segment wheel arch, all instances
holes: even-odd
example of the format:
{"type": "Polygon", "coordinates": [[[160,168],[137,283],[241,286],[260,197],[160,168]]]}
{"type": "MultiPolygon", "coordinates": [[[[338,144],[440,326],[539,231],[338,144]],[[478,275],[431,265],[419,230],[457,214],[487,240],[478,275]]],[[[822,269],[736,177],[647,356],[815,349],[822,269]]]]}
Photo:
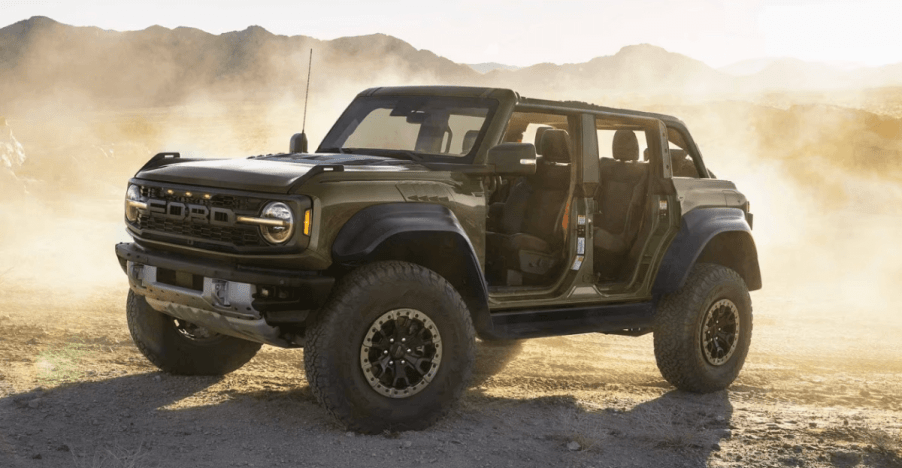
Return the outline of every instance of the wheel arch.
{"type": "Polygon", "coordinates": [[[410,262],[432,270],[447,280],[459,293],[468,307],[475,329],[480,336],[491,334],[492,324],[488,308],[488,291],[483,271],[474,248],[454,213],[445,206],[426,203],[390,203],[367,207],[355,214],[338,233],[332,248],[332,257],[335,262],[350,267],[378,261],[394,260],[410,262]]]}
{"type": "Polygon", "coordinates": [[[672,293],[680,289],[686,281],[693,266],[697,263],[713,263],[729,268],[737,272],[747,284],[749,290],[756,290],[762,288],[762,282],[756,246],[743,211],[735,208],[706,208],[693,210],[683,216],[680,230],[667,250],[659,268],[652,290],[655,295],[672,293]]]}

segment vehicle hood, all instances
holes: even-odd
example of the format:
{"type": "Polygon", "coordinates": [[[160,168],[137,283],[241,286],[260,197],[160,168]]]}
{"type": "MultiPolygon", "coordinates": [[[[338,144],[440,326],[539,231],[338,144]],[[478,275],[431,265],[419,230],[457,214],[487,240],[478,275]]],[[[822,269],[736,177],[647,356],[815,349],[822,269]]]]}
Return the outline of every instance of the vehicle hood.
{"type": "Polygon", "coordinates": [[[426,167],[411,161],[385,157],[351,154],[277,154],[240,159],[186,159],[174,158],[168,159],[161,165],[140,170],[135,178],[141,179],[189,185],[273,193],[287,193],[294,187],[319,174],[327,171],[340,172],[383,172],[428,171],[426,167]]]}

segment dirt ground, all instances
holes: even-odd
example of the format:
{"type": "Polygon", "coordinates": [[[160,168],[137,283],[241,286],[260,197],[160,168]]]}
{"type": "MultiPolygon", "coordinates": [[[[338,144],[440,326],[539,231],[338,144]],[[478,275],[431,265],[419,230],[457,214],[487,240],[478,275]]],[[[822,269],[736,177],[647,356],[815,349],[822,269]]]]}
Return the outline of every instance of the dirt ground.
{"type": "MultiPolygon", "coordinates": [[[[0,387],[0,467],[366,466],[371,467],[433,466],[715,467],[740,466],[902,467],[902,320],[890,302],[871,296],[849,302],[850,287],[891,289],[900,277],[849,279],[803,288],[789,282],[799,263],[791,247],[762,251],[765,288],[752,294],[755,315],[752,348],[741,377],[728,390],[704,396],[677,391],[663,380],[655,366],[651,336],[632,338],[593,334],[500,344],[479,343],[475,378],[457,409],[429,430],[368,436],[347,433],[315,402],[303,373],[303,352],[266,347],[245,367],[222,378],[176,377],[158,371],[134,348],[127,330],[124,311],[127,283],[113,255],[113,243],[127,239],[120,220],[121,200],[115,198],[55,211],[56,243],[31,236],[45,226],[34,209],[18,223],[0,225],[0,387]]],[[[853,242],[863,241],[863,262],[879,257],[876,244],[859,234],[853,242]]],[[[902,234],[899,223],[878,219],[879,236],[902,234]]],[[[823,265],[811,255],[812,280],[823,265]]]]}

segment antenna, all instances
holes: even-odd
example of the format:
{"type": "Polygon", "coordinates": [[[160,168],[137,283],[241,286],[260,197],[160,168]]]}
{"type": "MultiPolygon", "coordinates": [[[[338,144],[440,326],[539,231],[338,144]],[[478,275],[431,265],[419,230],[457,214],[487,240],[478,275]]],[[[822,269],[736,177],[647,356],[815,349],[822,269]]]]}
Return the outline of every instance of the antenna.
{"type": "Polygon", "coordinates": [[[312,59],[313,51],[311,47],[310,51],[308,65],[308,74],[306,86],[303,117],[302,132],[303,134],[305,131],[306,119],[307,107],[307,103],[309,94],[310,80],[312,68],[312,59]]]}
{"type": "Polygon", "coordinates": [[[307,153],[308,143],[307,137],[305,131],[306,124],[307,104],[309,95],[310,79],[312,68],[312,59],[313,51],[311,47],[308,64],[308,75],[306,85],[303,116],[302,131],[301,133],[293,135],[290,141],[290,153],[307,153]]]}

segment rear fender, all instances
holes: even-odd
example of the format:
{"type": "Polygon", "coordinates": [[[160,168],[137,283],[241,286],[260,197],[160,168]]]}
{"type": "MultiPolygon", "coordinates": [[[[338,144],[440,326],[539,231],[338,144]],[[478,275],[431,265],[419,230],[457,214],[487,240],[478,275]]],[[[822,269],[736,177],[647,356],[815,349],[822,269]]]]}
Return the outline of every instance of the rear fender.
{"type": "Polygon", "coordinates": [[[652,289],[654,295],[668,294],[679,290],[685,282],[693,266],[697,263],[714,263],[733,269],[745,280],[749,290],[756,290],[762,287],[761,277],[756,248],[744,211],[734,208],[704,208],[690,211],[682,217],[680,230],[669,247],[662,261],[652,289]]]}

